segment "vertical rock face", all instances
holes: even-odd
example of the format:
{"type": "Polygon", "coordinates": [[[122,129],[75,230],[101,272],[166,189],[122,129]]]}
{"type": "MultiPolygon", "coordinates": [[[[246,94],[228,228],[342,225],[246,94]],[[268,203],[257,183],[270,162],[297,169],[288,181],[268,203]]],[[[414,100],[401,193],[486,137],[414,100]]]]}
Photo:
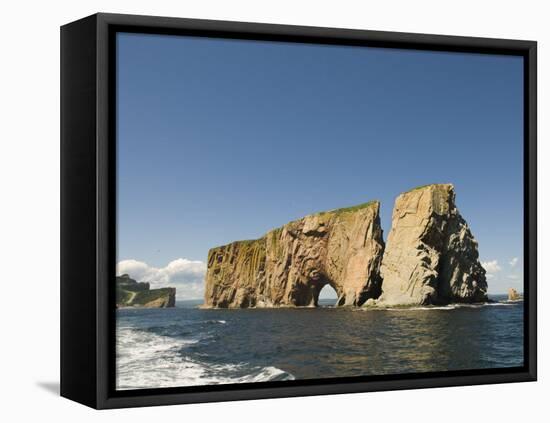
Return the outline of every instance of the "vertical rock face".
{"type": "Polygon", "coordinates": [[[377,303],[382,305],[441,304],[453,302],[479,302],[487,300],[487,285],[485,272],[479,260],[477,243],[455,205],[455,194],[452,184],[440,184],[421,187],[400,195],[396,200],[392,218],[392,224],[381,266],[381,275],[383,279],[382,294],[377,303]]]}
{"type": "Polygon", "coordinates": [[[378,202],[372,202],[353,207],[310,215],[269,232],[263,237],[256,240],[236,242],[209,250],[208,267],[206,278],[205,307],[235,308],[291,306],[316,306],[321,289],[327,284],[332,285],[338,296],[338,305],[360,305],[370,298],[377,298],[380,294],[381,281],[379,271],[384,245],[380,223],[378,202]]]}

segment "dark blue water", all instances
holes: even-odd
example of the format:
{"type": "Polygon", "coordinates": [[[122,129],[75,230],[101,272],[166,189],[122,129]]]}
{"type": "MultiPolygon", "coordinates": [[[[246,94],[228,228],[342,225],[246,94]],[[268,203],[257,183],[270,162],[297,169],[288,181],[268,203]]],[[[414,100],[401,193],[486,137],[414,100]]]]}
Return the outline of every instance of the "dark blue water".
{"type": "Polygon", "coordinates": [[[499,297],[494,299],[502,302],[483,305],[454,305],[443,307],[421,307],[409,309],[371,310],[333,308],[329,307],[288,309],[203,310],[196,308],[199,302],[179,302],[174,309],[123,309],[117,311],[117,385],[119,389],[127,389],[336,377],[381,374],[512,367],[523,365],[523,302],[510,303],[499,297]]]}

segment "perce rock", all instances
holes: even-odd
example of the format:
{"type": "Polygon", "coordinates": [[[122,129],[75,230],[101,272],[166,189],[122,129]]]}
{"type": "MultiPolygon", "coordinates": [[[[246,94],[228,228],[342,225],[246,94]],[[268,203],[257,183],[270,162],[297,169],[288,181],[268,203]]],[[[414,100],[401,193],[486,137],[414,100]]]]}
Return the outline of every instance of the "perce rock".
{"type": "Polygon", "coordinates": [[[379,272],[384,246],[379,215],[380,202],[372,202],[353,207],[310,215],[271,231],[258,240],[234,242],[224,246],[214,248],[209,251],[204,308],[288,307],[297,306],[316,306],[321,289],[327,284],[331,284],[338,296],[337,305],[362,305],[367,299],[379,297],[381,282],[379,272]]]}
{"type": "Polygon", "coordinates": [[[381,297],[376,301],[376,305],[414,305],[445,304],[453,302],[480,302],[487,301],[487,288],[486,273],[479,260],[477,244],[467,224],[455,206],[455,193],[452,184],[439,184],[420,187],[400,195],[396,200],[392,218],[392,224],[383,258],[380,272],[383,280],[381,297]]]}

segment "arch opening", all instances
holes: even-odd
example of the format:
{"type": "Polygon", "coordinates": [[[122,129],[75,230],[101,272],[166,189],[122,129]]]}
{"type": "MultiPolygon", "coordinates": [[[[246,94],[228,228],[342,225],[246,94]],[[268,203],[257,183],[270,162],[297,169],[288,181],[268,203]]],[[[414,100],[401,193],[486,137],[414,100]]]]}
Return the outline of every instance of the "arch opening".
{"type": "Polygon", "coordinates": [[[319,293],[316,303],[316,305],[321,306],[336,306],[338,299],[338,295],[335,289],[327,282],[322,288],[319,293]]]}

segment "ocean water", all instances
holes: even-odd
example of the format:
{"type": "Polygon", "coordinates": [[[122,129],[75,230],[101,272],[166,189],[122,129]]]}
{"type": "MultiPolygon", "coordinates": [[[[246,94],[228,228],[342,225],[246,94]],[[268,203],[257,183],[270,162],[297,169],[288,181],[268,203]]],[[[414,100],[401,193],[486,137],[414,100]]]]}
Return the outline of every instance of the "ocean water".
{"type": "Polygon", "coordinates": [[[117,342],[116,347],[117,389],[136,389],[336,377],[515,367],[523,365],[523,302],[507,302],[503,296],[491,298],[498,302],[481,305],[453,305],[441,307],[420,307],[404,309],[372,310],[333,308],[331,300],[321,300],[320,308],[219,310],[202,310],[197,308],[198,302],[177,302],[176,307],[168,309],[117,309],[117,342]]]}

